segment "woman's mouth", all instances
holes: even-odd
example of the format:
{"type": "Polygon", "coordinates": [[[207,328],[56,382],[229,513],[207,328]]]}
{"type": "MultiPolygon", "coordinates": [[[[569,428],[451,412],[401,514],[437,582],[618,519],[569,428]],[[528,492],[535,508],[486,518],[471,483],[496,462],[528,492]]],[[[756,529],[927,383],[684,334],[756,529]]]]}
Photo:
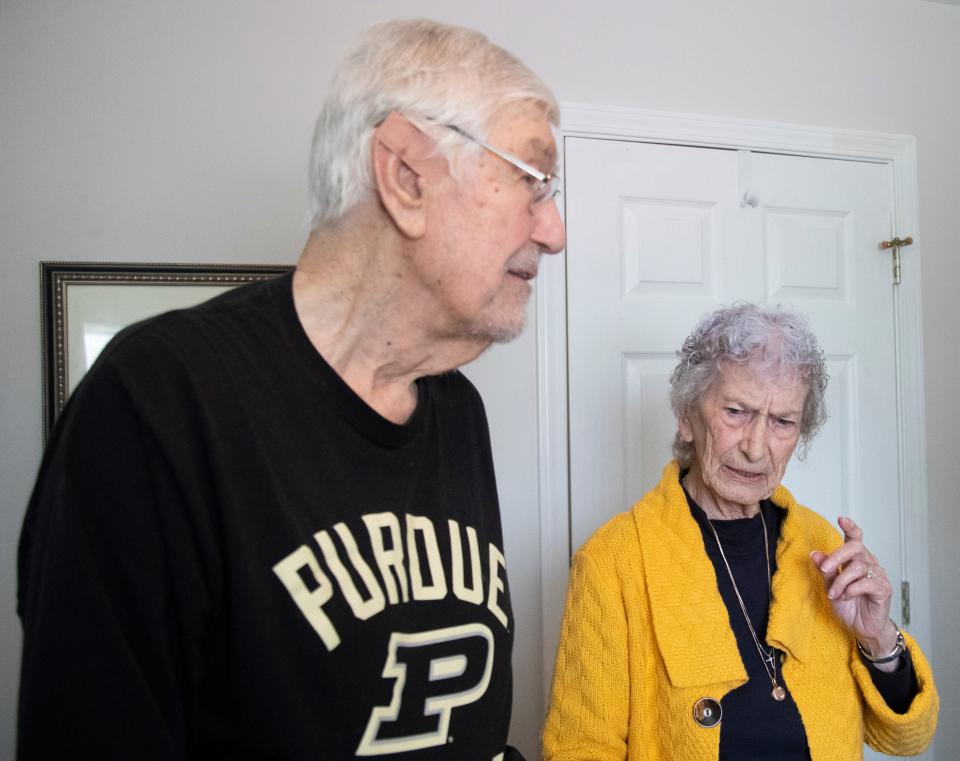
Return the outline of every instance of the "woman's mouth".
{"type": "Polygon", "coordinates": [[[734,477],[742,480],[753,481],[761,480],[765,477],[763,472],[756,472],[746,471],[730,466],[724,466],[734,477]]]}

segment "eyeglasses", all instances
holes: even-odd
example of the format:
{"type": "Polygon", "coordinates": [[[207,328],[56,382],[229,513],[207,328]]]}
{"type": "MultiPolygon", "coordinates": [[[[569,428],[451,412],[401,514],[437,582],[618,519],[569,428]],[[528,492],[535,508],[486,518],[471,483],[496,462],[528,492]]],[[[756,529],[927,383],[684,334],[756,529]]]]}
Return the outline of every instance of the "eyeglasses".
{"type": "Polygon", "coordinates": [[[468,140],[475,143],[491,153],[506,161],[524,173],[531,189],[531,211],[537,211],[559,194],[561,179],[559,175],[544,173],[522,160],[513,155],[491,146],[486,142],[471,135],[456,125],[449,124],[444,125],[468,140]]]}

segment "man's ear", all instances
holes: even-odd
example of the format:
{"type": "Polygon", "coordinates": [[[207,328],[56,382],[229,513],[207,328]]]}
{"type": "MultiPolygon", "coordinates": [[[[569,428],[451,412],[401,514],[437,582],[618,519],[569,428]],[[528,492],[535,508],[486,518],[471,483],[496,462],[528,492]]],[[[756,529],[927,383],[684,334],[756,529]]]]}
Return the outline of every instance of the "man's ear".
{"type": "Polygon", "coordinates": [[[412,239],[420,239],[426,232],[426,211],[424,195],[427,186],[441,180],[447,174],[447,161],[437,153],[434,143],[414,125],[398,113],[392,111],[374,132],[371,149],[375,183],[382,204],[401,233],[412,239]]]}

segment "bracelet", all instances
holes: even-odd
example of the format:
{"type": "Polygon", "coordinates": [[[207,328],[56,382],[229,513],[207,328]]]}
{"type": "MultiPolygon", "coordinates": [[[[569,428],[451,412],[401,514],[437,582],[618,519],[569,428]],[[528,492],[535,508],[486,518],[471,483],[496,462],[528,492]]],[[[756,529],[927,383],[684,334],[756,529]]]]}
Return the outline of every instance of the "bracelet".
{"type": "Polygon", "coordinates": [[[897,627],[897,634],[895,646],[889,654],[879,657],[874,657],[857,639],[857,646],[862,657],[873,664],[883,664],[888,663],[900,657],[906,648],[902,633],[897,627]]]}

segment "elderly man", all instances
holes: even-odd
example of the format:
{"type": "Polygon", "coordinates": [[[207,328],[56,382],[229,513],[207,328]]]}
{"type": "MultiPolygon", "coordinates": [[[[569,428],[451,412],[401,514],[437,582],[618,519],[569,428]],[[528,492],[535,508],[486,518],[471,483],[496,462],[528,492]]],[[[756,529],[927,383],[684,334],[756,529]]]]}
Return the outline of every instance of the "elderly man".
{"type": "Polygon", "coordinates": [[[331,759],[378,756],[394,759],[502,759],[510,719],[513,622],[486,419],[476,389],[455,369],[520,331],[540,255],[561,249],[565,234],[554,202],[556,101],[542,82],[519,61],[475,32],[422,21],[389,23],[373,28],[341,66],[318,121],[312,161],[313,229],[293,274],[241,288],[194,309],[166,314],[121,332],[74,394],[50,442],[27,516],[21,541],[19,607],[25,634],[19,725],[20,758],[331,759]]]}

